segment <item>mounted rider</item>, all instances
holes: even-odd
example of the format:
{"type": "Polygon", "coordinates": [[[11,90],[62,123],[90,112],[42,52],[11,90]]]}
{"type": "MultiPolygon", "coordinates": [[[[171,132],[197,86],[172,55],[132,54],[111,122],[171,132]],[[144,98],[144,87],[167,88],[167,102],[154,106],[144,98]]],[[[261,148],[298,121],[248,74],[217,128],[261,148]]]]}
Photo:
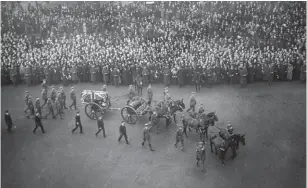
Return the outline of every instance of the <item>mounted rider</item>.
{"type": "Polygon", "coordinates": [[[171,112],[170,109],[173,105],[174,107],[174,103],[172,98],[171,98],[169,93],[166,93],[165,97],[164,98],[164,102],[167,106],[168,112],[170,113],[171,112]]]}
{"type": "Polygon", "coordinates": [[[226,127],[226,129],[222,129],[219,133],[220,137],[225,141],[225,145],[226,143],[227,145],[232,138],[234,134],[233,133],[234,130],[232,125],[230,124],[232,123],[228,123],[226,127]]]}

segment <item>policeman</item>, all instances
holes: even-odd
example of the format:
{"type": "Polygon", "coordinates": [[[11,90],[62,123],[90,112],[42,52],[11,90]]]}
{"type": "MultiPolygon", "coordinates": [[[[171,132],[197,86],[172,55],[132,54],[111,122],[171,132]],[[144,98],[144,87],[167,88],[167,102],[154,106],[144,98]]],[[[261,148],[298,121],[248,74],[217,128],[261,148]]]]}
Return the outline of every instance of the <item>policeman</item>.
{"type": "Polygon", "coordinates": [[[126,129],[125,123],[126,122],[122,121],[120,127],[119,126],[119,131],[120,135],[118,139],[118,141],[119,143],[123,135],[125,138],[126,144],[128,144],[129,146],[130,142],[129,144],[128,139],[126,129]]]}
{"type": "Polygon", "coordinates": [[[47,105],[49,112],[46,116],[45,114],[45,118],[46,120],[48,115],[49,116],[51,114],[54,120],[55,119],[56,119],[54,112],[53,106],[52,103],[51,98],[48,98],[47,101],[47,105]]]}
{"type": "Polygon", "coordinates": [[[104,123],[102,116],[101,115],[98,119],[97,123],[98,129],[98,130],[95,134],[96,138],[101,131],[102,129],[104,138],[106,138],[105,132],[104,123]]]}
{"type": "Polygon", "coordinates": [[[56,92],[54,86],[52,86],[51,93],[50,97],[53,102],[55,102],[56,96],[56,92]]]}
{"type": "Polygon", "coordinates": [[[174,145],[177,149],[177,145],[179,141],[181,142],[182,146],[182,151],[185,151],[184,146],[183,130],[183,129],[182,125],[181,127],[180,125],[178,129],[176,132],[176,141],[174,145]]]}
{"type": "Polygon", "coordinates": [[[62,116],[63,110],[62,100],[58,97],[56,97],[56,101],[55,101],[57,113],[55,116],[59,115],[61,120],[62,119],[64,118],[62,116]]]}
{"type": "Polygon", "coordinates": [[[42,99],[44,102],[44,104],[40,107],[43,108],[47,103],[47,91],[44,87],[41,94],[42,95],[42,99]]]}
{"type": "Polygon", "coordinates": [[[151,143],[150,128],[151,123],[150,122],[145,124],[145,128],[143,130],[143,139],[142,146],[144,149],[144,145],[147,140],[148,143],[151,151],[156,151],[152,148],[151,143]]]}
{"type": "Polygon", "coordinates": [[[71,87],[70,98],[71,96],[72,103],[69,107],[71,110],[72,108],[73,105],[76,111],[77,110],[76,103],[76,95],[74,89],[74,87],[71,87]]]}
{"type": "Polygon", "coordinates": [[[37,111],[35,118],[35,127],[33,131],[34,135],[38,127],[40,127],[44,135],[45,132],[44,129],[40,116],[40,115],[37,111]]]}
{"type": "Polygon", "coordinates": [[[153,96],[153,92],[151,86],[151,84],[149,84],[147,89],[148,103],[150,106],[151,104],[151,103],[153,96]]]}
{"type": "Polygon", "coordinates": [[[42,117],[42,111],[39,98],[37,97],[35,102],[35,106],[36,112],[38,112],[40,116],[41,119],[42,117]]]}
{"type": "Polygon", "coordinates": [[[188,112],[192,109],[194,113],[195,111],[196,101],[195,96],[195,92],[192,92],[192,94],[190,98],[190,108],[186,111],[188,112]]]}
{"type": "Polygon", "coordinates": [[[63,107],[63,109],[68,109],[66,106],[66,95],[64,91],[63,87],[60,87],[60,91],[61,89],[60,93],[61,97],[60,97],[62,101],[63,107]]]}
{"type": "Polygon", "coordinates": [[[33,97],[29,96],[28,103],[27,102],[28,106],[25,112],[28,110],[30,110],[30,113],[27,115],[26,116],[29,120],[29,116],[32,116],[30,115],[35,116],[35,112],[33,103],[32,98],[33,97]]]}
{"type": "Polygon", "coordinates": [[[12,126],[13,128],[13,123],[10,115],[8,110],[5,111],[5,117],[4,115],[5,122],[8,128],[7,131],[10,132],[11,132],[12,126]]]}
{"type": "Polygon", "coordinates": [[[81,122],[80,114],[78,110],[77,113],[75,117],[75,127],[72,131],[72,135],[79,127],[80,129],[80,133],[83,134],[83,128],[81,122]]]}

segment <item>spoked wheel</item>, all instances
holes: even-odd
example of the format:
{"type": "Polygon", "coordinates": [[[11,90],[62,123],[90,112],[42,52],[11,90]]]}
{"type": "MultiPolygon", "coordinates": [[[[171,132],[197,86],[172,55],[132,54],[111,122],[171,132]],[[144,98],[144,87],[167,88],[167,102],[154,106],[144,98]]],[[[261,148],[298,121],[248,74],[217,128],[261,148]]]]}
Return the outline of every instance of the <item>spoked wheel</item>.
{"type": "Polygon", "coordinates": [[[130,124],[135,124],[137,122],[138,118],[138,116],[136,112],[132,107],[128,106],[124,107],[121,111],[121,115],[124,121],[130,124]]]}
{"type": "Polygon", "coordinates": [[[156,105],[160,108],[162,108],[164,103],[164,101],[160,100],[162,101],[159,101],[156,105]]]}
{"type": "Polygon", "coordinates": [[[102,110],[99,106],[98,104],[94,103],[90,103],[86,104],[85,108],[85,112],[88,117],[93,120],[97,120],[99,117],[103,115],[103,111],[102,110]]]}

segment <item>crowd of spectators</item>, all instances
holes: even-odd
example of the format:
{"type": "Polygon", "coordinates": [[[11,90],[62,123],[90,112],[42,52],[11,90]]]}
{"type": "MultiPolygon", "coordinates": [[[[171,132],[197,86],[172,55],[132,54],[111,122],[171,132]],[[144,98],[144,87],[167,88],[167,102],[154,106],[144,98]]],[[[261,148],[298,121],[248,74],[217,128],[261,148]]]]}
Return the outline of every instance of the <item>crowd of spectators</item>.
{"type": "Polygon", "coordinates": [[[2,74],[9,76],[8,71],[14,66],[19,66],[19,74],[23,74],[22,67],[28,66],[37,67],[65,67],[70,68],[77,65],[84,64],[128,66],[137,64],[142,66],[152,64],[164,66],[166,65],[180,67],[184,66],[193,67],[197,65],[207,68],[219,66],[224,69],[229,69],[240,65],[253,66],[253,64],[281,64],[286,65],[290,63],[301,66],[305,63],[306,23],[306,2],[160,2],[148,3],[144,2],[106,3],[94,3],[80,2],[57,6],[50,6],[38,3],[28,6],[26,10],[19,3],[5,2],[1,8],[1,50],[2,74]]]}

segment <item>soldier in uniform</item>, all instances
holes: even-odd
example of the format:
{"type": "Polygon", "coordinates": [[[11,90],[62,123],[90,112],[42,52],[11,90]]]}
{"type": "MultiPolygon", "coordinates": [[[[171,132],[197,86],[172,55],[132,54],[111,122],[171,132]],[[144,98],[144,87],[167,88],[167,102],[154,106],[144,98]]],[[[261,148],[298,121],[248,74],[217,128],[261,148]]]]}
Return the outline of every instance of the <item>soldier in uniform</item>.
{"type": "Polygon", "coordinates": [[[38,97],[37,96],[35,103],[36,114],[37,113],[39,113],[41,119],[42,117],[42,111],[40,101],[38,97]]]}
{"type": "Polygon", "coordinates": [[[40,127],[44,135],[45,133],[45,131],[42,123],[40,114],[37,112],[35,118],[35,127],[33,131],[33,133],[34,135],[38,127],[40,127]]]}
{"type": "Polygon", "coordinates": [[[28,110],[31,112],[27,115],[25,116],[28,118],[28,120],[31,115],[35,116],[35,112],[33,103],[32,98],[33,97],[29,96],[28,103],[27,102],[28,106],[25,112],[28,110]]]}
{"type": "Polygon", "coordinates": [[[55,116],[59,115],[61,120],[62,119],[63,119],[62,115],[63,111],[63,106],[62,101],[60,97],[60,93],[56,98],[55,102],[56,106],[57,114],[55,116]]]}
{"type": "Polygon", "coordinates": [[[196,102],[195,96],[195,92],[192,92],[192,94],[190,98],[190,108],[186,111],[189,112],[192,108],[193,112],[195,112],[196,102]]]}
{"type": "Polygon", "coordinates": [[[119,83],[119,78],[120,74],[119,76],[120,73],[118,68],[116,66],[113,70],[114,79],[114,83],[115,87],[118,87],[119,83]]]}
{"type": "Polygon", "coordinates": [[[230,85],[236,84],[235,83],[235,76],[236,72],[234,67],[235,66],[231,65],[231,68],[229,72],[230,81],[230,85]]]}
{"type": "Polygon", "coordinates": [[[52,82],[51,75],[49,70],[49,66],[45,66],[44,69],[45,79],[46,79],[48,84],[50,85],[52,82]]]}
{"type": "Polygon", "coordinates": [[[240,68],[240,81],[241,87],[245,87],[245,86],[247,82],[247,77],[246,79],[247,75],[247,71],[246,67],[242,65],[240,68]]]}
{"type": "Polygon", "coordinates": [[[52,86],[50,97],[53,102],[55,102],[56,96],[56,92],[54,86],[52,86]]]}
{"type": "Polygon", "coordinates": [[[144,149],[144,145],[147,140],[148,143],[151,151],[156,151],[152,148],[151,143],[150,128],[150,124],[151,124],[150,122],[145,124],[145,128],[143,130],[143,139],[142,146],[144,149]]]}
{"type": "Polygon", "coordinates": [[[145,86],[147,86],[149,82],[149,71],[147,66],[146,65],[142,71],[143,81],[145,86]]]}
{"type": "Polygon", "coordinates": [[[138,96],[142,96],[143,82],[142,81],[143,79],[141,75],[138,75],[137,80],[137,86],[138,96]]]}
{"type": "Polygon", "coordinates": [[[91,65],[90,70],[91,78],[91,82],[94,84],[96,84],[96,69],[94,65],[91,65]]]}
{"type": "Polygon", "coordinates": [[[170,71],[168,66],[165,66],[163,69],[164,79],[164,83],[165,87],[169,87],[170,77],[170,71]]]}
{"type": "Polygon", "coordinates": [[[151,86],[151,84],[149,84],[147,90],[148,104],[148,105],[152,105],[151,104],[153,97],[153,92],[151,86]]]}
{"type": "Polygon", "coordinates": [[[206,74],[207,76],[207,82],[209,87],[211,88],[212,87],[213,79],[213,74],[212,69],[213,68],[209,67],[208,66],[206,74]]]}
{"type": "Polygon", "coordinates": [[[196,152],[197,156],[196,154],[197,165],[198,167],[198,163],[200,159],[201,161],[201,158],[199,158],[205,154],[205,150],[206,148],[204,142],[199,142],[197,148],[196,147],[196,152]]]}
{"type": "Polygon", "coordinates": [[[182,146],[182,151],[185,151],[184,146],[183,130],[183,129],[182,125],[181,127],[180,125],[178,129],[176,132],[176,141],[174,145],[177,149],[177,145],[179,141],[181,142],[182,146]]]}
{"type": "Polygon", "coordinates": [[[13,126],[12,118],[11,117],[8,110],[5,111],[5,117],[4,115],[5,122],[8,128],[7,129],[8,133],[9,131],[10,133],[13,126]]]}
{"type": "Polygon", "coordinates": [[[52,103],[51,98],[48,98],[47,101],[47,105],[49,112],[46,116],[45,114],[45,119],[47,119],[47,117],[51,114],[54,120],[55,119],[56,119],[54,112],[53,106],[52,103]]]}
{"type": "Polygon", "coordinates": [[[77,81],[77,68],[78,67],[74,66],[71,68],[72,80],[75,85],[77,81]]]}
{"type": "Polygon", "coordinates": [[[64,109],[68,109],[66,106],[66,95],[64,91],[63,87],[60,87],[60,91],[61,89],[60,94],[60,99],[62,100],[63,108],[64,109]]]}
{"type": "Polygon", "coordinates": [[[103,77],[104,83],[106,86],[109,82],[109,78],[108,80],[109,76],[109,73],[108,66],[104,66],[103,69],[103,77]]]}
{"type": "Polygon", "coordinates": [[[98,130],[95,134],[96,138],[100,132],[103,131],[103,135],[105,139],[106,138],[104,125],[104,121],[103,120],[101,115],[98,119],[97,123],[98,129],[98,130]]]}
{"type": "Polygon", "coordinates": [[[44,102],[42,106],[40,107],[43,108],[47,103],[47,93],[46,89],[43,89],[41,95],[42,95],[42,99],[44,102]]]}
{"type": "Polygon", "coordinates": [[[126,122],[122,121],[120,127],[119,126],[119,131],[120,135],[118,139],[118,141],[119,143],[122,137],[123,135],[124,137],[127,145],[128,144],[129,145],[130,144],[128,140],[126,129],[125,123],[126,122]]]}
{"type": "Polygon", "coordinates": [[[73,105],[76,111],[77,110],[76,103],[76,95],[74,89],[74,87],[71,87],[70,98],[71,96],[72,103],[69,107],[71,110],[72,108],[73,105]]]}
{"type": "Polygon", "coordinates": [[[80,114],[78,110],[77,113],[75,117],[75,127],[72,131],[72,135],[79,127],[80,129],[80,133],[83,134],[83,128],[81,122],[80,114]]]}

